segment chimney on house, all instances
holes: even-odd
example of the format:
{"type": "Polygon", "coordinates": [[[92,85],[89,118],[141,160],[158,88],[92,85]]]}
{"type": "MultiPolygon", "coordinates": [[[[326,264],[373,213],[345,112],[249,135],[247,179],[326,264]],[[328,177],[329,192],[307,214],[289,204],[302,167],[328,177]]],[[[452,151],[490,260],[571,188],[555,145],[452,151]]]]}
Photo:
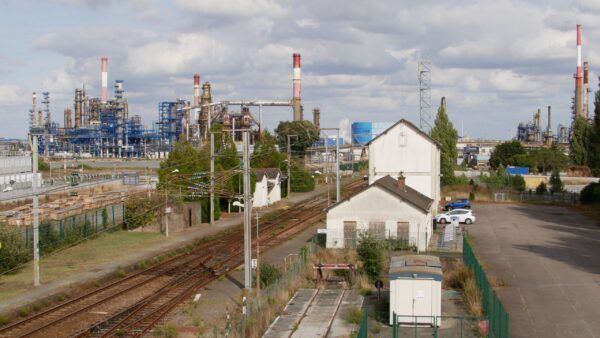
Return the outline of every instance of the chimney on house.
{"type": "Polygon", "coordinates": [[[397,185],[399,189],[405,189],[405,178],[402,172],[401,171],[397,179],[397,185]]]}

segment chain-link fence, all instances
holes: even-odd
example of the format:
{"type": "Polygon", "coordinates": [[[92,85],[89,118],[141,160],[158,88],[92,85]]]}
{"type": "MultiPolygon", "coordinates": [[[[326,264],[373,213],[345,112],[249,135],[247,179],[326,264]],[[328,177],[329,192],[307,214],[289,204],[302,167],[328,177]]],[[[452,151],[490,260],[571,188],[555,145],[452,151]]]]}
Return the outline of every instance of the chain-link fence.
{"type": "Polygon", "coordinates": [[[484,318],[468,316],[421,316],[399,315],[395,314],[394,320],[392,328],[394,338],[401,337],[437,337],[441,338],[486,337],[487,320],[484,318]],[[425,325],[417,323],[429,323],[425,325]]]}
{"type": "Polygon", "coordinates": [[[463,258],[466,266],[473,269],[477,283],[482,293],[482,303],[484,312],[489,319],[489,328],[490,336],[496,338],[509,338],[509,317],[502,303],[498,297],[495,291],[491,286],[485,272],[475,256],[471,245],[468,239],[463,241],[463,258]]]}
{"type": "MultiPolygon", "coordinates": [[[[123,203],[108,206],[92,210],[60,220],[53,220],[41,221],[39,227],[39,248],[42,255],[83,240],[102,232],[120,228],[122,225],[125,212],[123,203]]],[[[0,227],[0,274],[8,271],[32,259],[33,235],[33,226],[14,228],[0,227]]]]}

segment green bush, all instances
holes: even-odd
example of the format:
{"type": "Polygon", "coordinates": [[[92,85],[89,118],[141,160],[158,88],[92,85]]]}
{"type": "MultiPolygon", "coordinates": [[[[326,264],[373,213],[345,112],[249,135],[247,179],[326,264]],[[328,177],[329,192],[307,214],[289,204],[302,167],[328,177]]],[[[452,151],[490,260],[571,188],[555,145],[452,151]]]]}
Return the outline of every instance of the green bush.
{"type": "Polygon", "coordinates": [[[147,225],[156,219],[157,210],[154,210],[158,201],[144,197],[141,198],[127,199],[125,203],[125,213],[123,223],[123,229],[133,229],[147,225]]]}
{"type": "Polygon", "coordinates": [[[264,288],[276,282],[282,276],[282,272],[276,267],[272,264],[266,263],[260,263],[260,280],[261,288],[264,288]]]}
{"type": "Polygon", "coordinates": [[[313,191],[315,187],[315,180],[310,173],[303,168],[296,164],[293,164],[291,170],[291,177],[290,188],[292,192],[304,192],[313,191]]]}
{"type": "Polygon", "coordinates": [[[474,201],[475,199],[475,195],[473,191],[472,190],[469,194],[469,201],[474,201]]]}
{"type": "Polygon", "coordinates": [[[368,232],[366,233],[361,233],[359,237],[357,249],[357,253],[362,264],[362,269],[368,277],[371,282],[374,282],[379,279],[383,270],[383,251],[379,241],[368,232]]]}
{"type": "Polygon", "coordinates": [[[545,183],[546,182],[540,182],[540,183],[536,188],[535,192],[537,193],[535,194],[541,195],[545,194],[547,191],[547,187],[545,183]]]}
{"type": "Polygon", "coordinates": [[[584,204],[600,204],[600,183],[590,183],[582,189],[580,196],[580,202],[584,204]]]}
{"type": "Polygon", "coordinates": [[[31,253],[25,242],[21,236],[21,233],[8,228],[0,224],[0,243],[2,243],[2,247],[0,249],[0,274],[13,269],[22,264],[28,262],[31,256],[31,253]]]}

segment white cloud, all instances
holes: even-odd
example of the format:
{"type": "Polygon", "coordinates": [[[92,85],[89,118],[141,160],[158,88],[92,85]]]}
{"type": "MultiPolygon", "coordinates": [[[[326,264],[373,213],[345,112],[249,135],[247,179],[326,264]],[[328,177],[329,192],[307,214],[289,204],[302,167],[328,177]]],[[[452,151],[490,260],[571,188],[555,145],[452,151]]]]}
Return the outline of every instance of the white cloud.
{"type": "Polygon", "coordinates": [[[21,89],[18,85],[6,84],[0,84],[0,103],[3,105],[14,105],[22,103],[26,100],[23,95],[23,91],[21,89]]]}
{"type": "Polygon", "coordinates": [[[283,8],[275,1],[271,0],[245,0],[241,1],[231,0],[205,0],[201,1],[193,0],[174,0],[175,4],[182,9],[188,11],[192,11],[204,14],[231,17],[253,17],[258,16],[277,17],[282,16],[285,12],[283,8]]]}

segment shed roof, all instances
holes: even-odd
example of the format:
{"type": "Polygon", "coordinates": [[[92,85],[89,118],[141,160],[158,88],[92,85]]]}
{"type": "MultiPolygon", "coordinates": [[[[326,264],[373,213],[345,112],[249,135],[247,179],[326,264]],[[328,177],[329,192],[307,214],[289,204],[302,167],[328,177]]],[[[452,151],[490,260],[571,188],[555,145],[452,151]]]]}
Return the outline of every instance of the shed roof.
{"type": "Polygon", "coordinates": [[[441,281],[442,277],[442,272],[441,263],[439,257],[427,255],[405,255],[401,256],[397,256],[391,257],[389,274],[390,280],[400,278],[430,278],[436,280],[441,281]]]}
{"type": "Polygon", "coordinates": [[[405,119],[400,119],[400,120],[392,125],[367,143],[365,144],[368,146],[383,135],[387,134],[390,130],[394,128],[399,124],[404,124],[419,134],[423,136],[428,140],[433,143],[439,148],[441,148],[441,144],[426,133],[421,130],[417,127],[411,122],[405,119]]]}
{"type": "Polygon", "coordinates": [[[372,184],[350,196],[333,205],[326,210],[332,209],[349,200],[353,197],[375,186],[379,187],[399,198],[410,203],[424,212],[428,212],[433,201],[433,200],[407,185],[402,189],[398,187],[397,179],[392,178],[389,174],[377,180],[372,184]]]}
{"type": "Polygon", "coordinates": [[[279,174],[280,174],[280,170],[277,168],[256,168],[258,169],[254,169],[255,175],[256,173],[257,178],[261,178],[265,176],[269,179],[276,179],[279,174]]]}

